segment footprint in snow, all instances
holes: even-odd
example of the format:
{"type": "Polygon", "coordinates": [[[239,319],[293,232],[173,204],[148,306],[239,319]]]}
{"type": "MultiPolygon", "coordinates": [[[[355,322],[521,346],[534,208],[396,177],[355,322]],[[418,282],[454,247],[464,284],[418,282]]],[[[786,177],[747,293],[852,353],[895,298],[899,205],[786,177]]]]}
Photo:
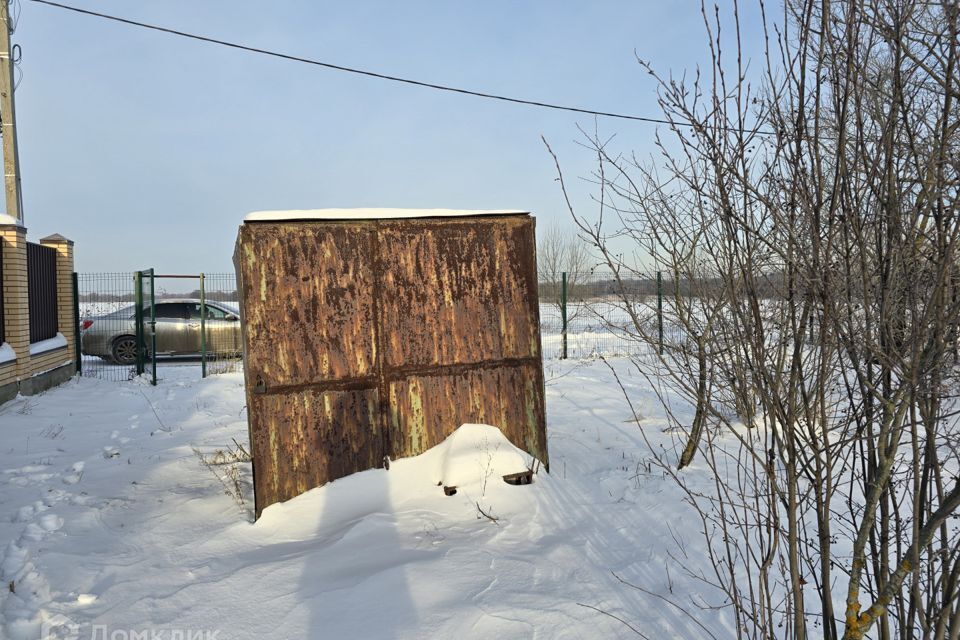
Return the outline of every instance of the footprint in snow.
{"type": "Polygon", "coordinates": [[[7,469],[2,472],[5,474],[30,474],[44,471],[48,469],[48,466],[33,464],[11,469],[7,469]]]}
{"type": "Polygon", "coordinates": [[[103,449],[103,457],[107,459],[118,457],[121,454],[117,447],[109,446],[104,446],[103,449]]]}
{"type": "Polygon", "coordinates": [[[28,552],[24,549],[11,541],[0,555],[0,576],[7,580],[19,574],[27,560],[28,556],[28,552]]]}
{"type": "Polygon", "coordinates": [[[49,489],[45,500],[46,506],[52,506],[55,504],[69,500],[74,495],[69,492],[59,489],[49,489]]]}
{"type": "Polygon", "coordinates": [[[78,483],[82,479],[85,463],[81,461],[73,464],[70,469],[67,470],[67,474],[62,478],[62,482],[66,484],[71,485],[78,483]]]}
{"type": "Polygon", "coordinates": [[[49,533],[59,530],[63,526],[64,522],[62,518],[54,514],[48,514],[43,516],[38,520],[27,525],[21,536],[21,540],[41,541],[49,533]]]}
{"type": "Polygon", "coordinates": [[[49,533],[58,530],[63,527],[64,521],[63,519],[55,514],[46,514],[39,519],[39,526],[45,531],[49,533]]]}
{"type": "Polygon", "coordinates": [[[49,472],[50,468],[49,465],[40,465],[34,464],[16,468],[3,470],[3,474],[9,478],[7,482],[12,485],[20,487],[26,487],[32,484],[42,483],[54,478],[57,474],[49,472]]]}
{"type": "Polygon", "coordinates": [[[9,484],[20,487],[26,487],[35,484],[44,482],[54,477],[57,474],[33,474],[28,476],[20,476],[14,477],[9,480],[9,484]]]}
{"type": "Polygon", "coordinates": [[[37,501],[30,505],[21,507],[11,521],[19,523],[26,523],[32,521],[36,514],[40,513],[48,509],[49,507],[41,501],[37,501]]]}

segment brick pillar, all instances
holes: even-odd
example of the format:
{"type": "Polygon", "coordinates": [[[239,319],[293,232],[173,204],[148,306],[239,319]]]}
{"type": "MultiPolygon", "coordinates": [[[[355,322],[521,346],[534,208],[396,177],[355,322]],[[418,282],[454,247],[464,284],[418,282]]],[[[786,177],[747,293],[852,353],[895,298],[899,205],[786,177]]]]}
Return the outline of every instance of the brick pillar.
{"type": "Polygon", "coordinates": [[[70,358],[74,360],[76,336],[74,321],[74,301],[72,281],[72,274],[74,270],[73,242],[59,234],[55,234],[39,240],[41,245],[53,248],[57,251],[57,294],[58,330],[67,339],[70,358]]]}
{"type": "Polygon", "coordinates": [[[3,244],[2,252],[3,268],[3,305],[5,325],[5,341],[14,349],[16,356],[15,366],[5,366],[0,363],[0,386],[27,378],[31,375],[30,364],[29,313],[27,267],[27,249],[26,228],[16,223],[2,223],[0,227],[0,240],[3,244]]]}

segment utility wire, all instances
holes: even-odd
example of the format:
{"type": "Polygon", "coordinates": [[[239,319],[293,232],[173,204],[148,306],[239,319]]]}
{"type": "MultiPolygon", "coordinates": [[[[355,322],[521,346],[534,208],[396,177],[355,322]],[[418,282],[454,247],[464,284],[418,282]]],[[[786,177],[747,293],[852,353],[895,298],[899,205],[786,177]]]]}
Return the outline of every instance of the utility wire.
{"type": "MultiPolygon", "coordinates": [[[[384,80],[438,90],[513,103],[576,113],[657,124],[662,124],[695,128],[693,123],[595,110],[510,97],[389,75],[362,69],[349,67],[240,44],[102,13],[47,0],[30,0],[33,2],[107,20],[142,28],[258,54],[384,80]]],[[[744,133],[769,134],[772,132],[745,129],[744,133]]]]}

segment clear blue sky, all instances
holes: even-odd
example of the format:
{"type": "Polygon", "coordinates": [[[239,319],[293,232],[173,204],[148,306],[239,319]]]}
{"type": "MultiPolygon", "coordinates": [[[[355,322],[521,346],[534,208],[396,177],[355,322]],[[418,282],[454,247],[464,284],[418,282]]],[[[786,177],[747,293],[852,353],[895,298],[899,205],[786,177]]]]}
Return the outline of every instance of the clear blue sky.
{"type": "MultiPolygon", "coordinates": [[[[75,240],[78,271],[122,271],[151,266],[162,272],[232,271],[231,257],[238,223],[253,210],[337,207],[516,208],[532,210],[540,225],[569,224],[551,160],[539,138],[543,134],[557,151],[570,182],[591,172],[592,156],[576,144],[578,123],[592,130],[594,118],[408,87],[255,55],[107,22],[22,0],[14,42],[22,46],[21,78],[16,94],[26,227],[32,240],[56,232],[75,240]]],[[[653,82],[637,64],[634,53],[677,75],[704,62],[706,51],[698,1],[685,0],[490,2],[403,1],[361,2],[170,0],[162,2],[64,0],[67,4],[329,62],[518,97],[658,117],[653,82]]],[[[600,119],[601,132],[617,135],[616,147],[649,155],[656,127],[648,124],[600,119]]],[[[578,206],[588,209],[586,183],[576,185],[578,206]]]]}

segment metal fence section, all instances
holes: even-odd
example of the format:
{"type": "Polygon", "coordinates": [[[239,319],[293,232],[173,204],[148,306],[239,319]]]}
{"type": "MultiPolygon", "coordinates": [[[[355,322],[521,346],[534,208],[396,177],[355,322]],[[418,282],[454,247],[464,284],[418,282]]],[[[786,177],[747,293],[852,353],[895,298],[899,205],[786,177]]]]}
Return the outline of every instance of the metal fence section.
{"type": "Polygon", "coordinates": [[[136,375],[135,277],[132,272],[120,273],[77,273],[77,315],[79,322],[81,351],[82,375],[117,381],[129,380],[136,375]]]}
{"type": "Polygon", "coordinates": [[[28,306],[29,310],[29,334],[31,344],[55,337],[58,329],[56,249],[32,243],[27,243],[28,306]]]}
{"type": "Polygon", "coordinates": [[[175,275],[154,273],[152,269],[129,273],[77,273],[77,313],[80,331],[83,375],[112,380],[127,380],[144,373],[154,384],[171,366],[194,367],[199,377],[239,369],[242,348],[235,279],[233,273],[175,275]]]}
{"type": "Polygon", "coordinates": [[[238,298],[235,273],[218,273],[214,274],[202,274],[200,296],[204,301],[204,308],[202,334],[204,341],[202,348],[204,355],[202,359],[203,375],[219,374],[238,370],[241,366],[242,344],[240,331],[238,298]]]}
{"type": "Polygon", "coordinates": [[[670,312],[664,313],[663,281],[657,273],[648,278],[617,279],[609,274],[583,273],[562,273],[553,281],[539,283],[541,338],[544,358],[576,358],[656,355],[652,338],[658,336],[660,344],[675,342],[683,339],[681,327],[669,320],[670,312]],[[637,335],[643,331],[644,339],[637,335]]]}
{"type": "MultiPolygon", "coordinates": [[[[675,293],[673,284],[660,282],[657,277],[617,281],[609,274],[559,274],[556,281],[539,282],[538,289],[542,354],[545,359],[657,355],[651,336],[662,335],[662,343],[675,344],[684,339],[682,329],[670,320],[670,296],[675,293]],[[634,321],[640,322],[647,339],[639,339],[634,321]]],[[[195,366],[201,376],[237,371],[242,367],[242,345],[235,273],[222,273],[173,276],[158,274],[151,278],[148,271],[140,272],[140,301],[144,306],[141,371],[150,374],[154,365],[159,366],[161,379],[164,366],[195,366]],[[149,298],[151,284],[155,295],[156,362],[151,359],[153,352],[149,298]],[[178,345],[171,342],[173,333],[180,333],[178,345]]],[[[83,375],[115,380],[127,380],[137,375],[136,273],[81,273],[77,275],[78,316],[81,338],[83,375]]]]}

